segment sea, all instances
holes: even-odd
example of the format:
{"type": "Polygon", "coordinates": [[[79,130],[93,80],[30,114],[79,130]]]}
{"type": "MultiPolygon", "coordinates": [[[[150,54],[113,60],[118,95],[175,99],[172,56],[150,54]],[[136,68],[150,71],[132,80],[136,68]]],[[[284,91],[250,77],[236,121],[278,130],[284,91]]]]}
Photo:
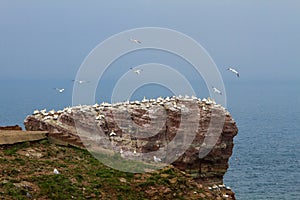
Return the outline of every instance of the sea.
{"type": "MultiPolygon", "coordinates": [[[[225,82],[227,98],[227,108],[236,122],[239,130],[238,134],[234,139],[234,148],[232,157],[230,158],[228,170],[224,177],[224,183],[232,188],[236,194],[236,198],[240,200],[264,200],[268,199],[277,200],[287,200],[300,199],[300,81],[268,81],[264,80],[256,81],[250,81],[238,80],[240,81],[225,82]]],[[[36,109],[60,109],[72,105],[72,94],[73,82],[69,80],[0,80],[0,126],[19,124],[24,128],[23,123],[26,116],[31,114],[36,109]],[[53,88],[64,86],[65,90],[63,93],[59,93],[53,88]]],[[[149,90],[148,97],[156,96],[157,89],[153,90],[149,90]]],[[[201,98],[207,97],[205,92],[201,98]]],[[[108,92],[103,90],[102,94],[108,92]]]]}

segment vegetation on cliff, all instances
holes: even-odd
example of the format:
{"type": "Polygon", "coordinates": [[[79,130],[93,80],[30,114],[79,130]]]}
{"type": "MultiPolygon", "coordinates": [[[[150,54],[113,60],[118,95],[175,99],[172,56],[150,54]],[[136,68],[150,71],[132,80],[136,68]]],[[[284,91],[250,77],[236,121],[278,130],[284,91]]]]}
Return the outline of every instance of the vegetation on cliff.
{"type": "Polygon", "coordinates": [[[47,139],[36,142],[27,142],[14,145],[4,145],[0,146],[0,195],[2,199],[108,199],[228,199],[226,194],[232,195],[233,193],[225,188],[212,190],[196,182],[187,174],[171,166],[155,172],[142,174],[134,174],[117,171],[106,166],[101,163],[91,155],[88,151],[70,146],[60,146],[49,143],[47,139]],[[56,167],[61,174],[54,174],[53,171],[56,167]]]}

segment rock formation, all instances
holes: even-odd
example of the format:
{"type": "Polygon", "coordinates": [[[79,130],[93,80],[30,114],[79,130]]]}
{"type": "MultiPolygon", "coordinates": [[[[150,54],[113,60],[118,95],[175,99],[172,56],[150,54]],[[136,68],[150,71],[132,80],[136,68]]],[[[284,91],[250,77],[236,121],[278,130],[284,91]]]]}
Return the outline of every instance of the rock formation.
{"type": "MultiPolygon", "coordinates": [[[[193,97],[184,98],[180,97],[162,98],[120,103],[112,104],[106,103],[91,105],[69,107],[61,111],[34,111],[34,114],[27,117],[24,122],[26,130],[31,130],[48,131],[49,137],[58,142],[82,147],[96,144],[104,149],[108,149],[112,147],[117,152],[129,159],[134,158],[135,154],[145,154],[157,151],[161,149],[165,150],[169,154],[174,154],[176,158],[175,161],[161,157],[155,157],[154,162],[167,162],[172,161],[172,165],[184,172],[190,175],[200,183],[206,185],[219,185],[223,184],[223,177],[228,167],[228,160],[232,154],[233,144],[233,137],[237,134],[238,130],[234,121],[228,112],[221,106],[209,99],[200,99],[193,97]],[[205,147],[205,138],[215,138],[216,143],[205,157],[199,157],[199,150],[205,147]],[[172,148],[167,145],[175,141],[177,146],[184,145],[185,141],[190,145],[184,152],[177,154],[176,148],[172,148]],[[217,130],[218,126],[211,122],[216,119],[221,121],[221,133],[213,135],[217,130]],[[213,133],[212,136],[208,134],[209,130],[213,133]],[[175,136],[181,133],[179,137],[175,136]]],[[[145,156],[143,159],[147,160],[154,158],[145,156]]]]}
{"type": "Polygon", "coordinates": [[[16,130],[14,131],[22,130],[22,128],[20,126],[16,125],[12,126],[0,126],[0,130],[12,130],[10,131],[16,130]]]}

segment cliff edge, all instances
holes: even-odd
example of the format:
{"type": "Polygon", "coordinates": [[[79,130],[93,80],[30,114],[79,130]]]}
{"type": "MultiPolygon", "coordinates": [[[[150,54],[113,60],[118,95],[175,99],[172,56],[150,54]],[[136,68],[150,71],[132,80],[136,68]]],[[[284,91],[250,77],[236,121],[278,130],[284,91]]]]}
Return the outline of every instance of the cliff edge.
{"type": "MultiPolygon", "coordinates": [[[[159,150],[165,147],[175,139],[178,132],[183,131],[183,137],[178,138],[184,140],[186,135],[196,132],[193,139],[190,143],[188,148],[173,161],[172,165],[185,173],[190,174],[198,183],[209,186],[223,186],[223,177],[227,170],[228,166],[228,160],[232,154],[233,146],[233,138],[237,134],[238,130],[235,122],[227,110],[210,99],[187,98],[177,97],[168,97],[139,101],[125,102],[113,104],[105,103],[92,105],[76,106],[57,111],[35,110],[33,115],[27,116],[24,122],[26,130],[35,131],[48,131],[48,136],[54,141],[63,144],[68,144],[81,147],[97,146],[108,150],[107,142],[122,156],[129,159],[134,158],[135,154],[143,154],[159,150]],[[205,146],[205,140],[209,131],[217,130],[212,120],[219,117],[223,118],[223,121],[220,134],[216,134],[216,143],[205,157],[199,157],[199,150],[205,146]],[[137,137],[141,135],[147,136],[152,135],[149,137],[137,137]]],[[[156,162],[164,162],[164,158],[157,158],[156,162]]]]}

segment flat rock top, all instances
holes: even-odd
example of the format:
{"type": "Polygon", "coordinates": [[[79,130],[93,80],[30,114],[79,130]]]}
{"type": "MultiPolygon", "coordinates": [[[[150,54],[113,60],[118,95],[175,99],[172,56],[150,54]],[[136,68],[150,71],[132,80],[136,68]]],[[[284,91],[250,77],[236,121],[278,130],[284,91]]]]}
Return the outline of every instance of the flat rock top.
{"type": "Polygon", "coordinates": [[[43,139],[47,137],[46,134],[47,136],[48,131],[30,131],[12,130],[0,130],[0,145],[9,144],[13,144],[21,142],[32,141],[43,139]]]}

